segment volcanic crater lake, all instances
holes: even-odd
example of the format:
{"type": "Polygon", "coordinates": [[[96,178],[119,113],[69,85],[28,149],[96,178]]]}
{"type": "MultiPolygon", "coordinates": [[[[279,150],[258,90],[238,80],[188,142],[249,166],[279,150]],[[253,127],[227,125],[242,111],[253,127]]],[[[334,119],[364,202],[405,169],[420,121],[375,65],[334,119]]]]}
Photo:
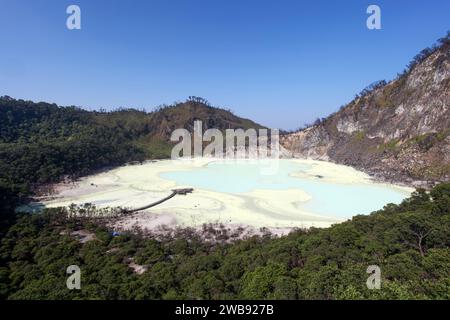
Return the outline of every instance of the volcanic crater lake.
{"type": "Polygon", "coordinates": [[[294,159],[256,160],[224,160],[203,158],[190,160],[163,160],[136,165],[127,165],[95,175],[86,177],[74,184],[58,186],[55,196],[42,204],[48,207],[68,206],[74,203],[78,205],[89,203],[99,208],[111,207],[140,208],[169,196],[175,188],[194,188],[193,192],[186,195],[177,195],[155,206],[125,218],[121,225],[130,228],[134,225],[145,228],[154,229],[162,225],[198,227],[206,223],[219,223],[227,225],[275,228],[279,230],[292,228],[325,227],[344,221],[357,214],[366,214],[381,209],[388,203],[399,203],[413,192],[411,188],[375,182],[366,174],[349,167],[322,161],[294,159]]]}
{"type": "Polygon", "coordinates": [[[161,177],[172,180],[181,185],[188,185],[198,188],[219,192],[240,195],[259,189],[272,190],[300,189],[310,195],[311,199],[303,202],[300,207],[307,211],[321,215],[348,218],[357,214],[366,214],[380,209],[388,203],[399,203],[405,198],[409,196],[410,192],[384,184],[369,183],[365,182],[347,183],[329,182],[326,175],[313,175],[309,174],[315,164],[303,163],[282,159],[277,161],[276,165],[262,161],[255,160],[251,161],[239,160],[215,161],[189,171],[178,171],[162,173],[161,177]]]}

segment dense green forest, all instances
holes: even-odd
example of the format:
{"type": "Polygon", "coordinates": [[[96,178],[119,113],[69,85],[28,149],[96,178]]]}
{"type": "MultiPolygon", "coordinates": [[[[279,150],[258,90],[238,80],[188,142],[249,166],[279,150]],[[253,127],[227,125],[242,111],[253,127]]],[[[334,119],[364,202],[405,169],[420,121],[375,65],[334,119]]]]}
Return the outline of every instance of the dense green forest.
{"type": "Polygon", "coordinates": [[[420,189],[399,205],[388,204],[384,209],[367,216],[355,216],[352,220],[324,229],[299,230],[281,238],[266,237],[253,237],[232,243],[203,241],[198,234],[187,229],[181,230],[177,236],[157,239],[145,237],[138,233],[126,233],[115,235],[97,220],[83,219],[67,219],[60,209],[47,210],[43,213],[20,216],[1,241],[0,258],[3,262],[0,271],[0,294],[2,298],[15,299],[277,299],[450,299],[450,183],[438,185],[430,193],[420,189]],[[81,290],[67,290],[66,285],[66,267],[73,264],[81,267],[81,290]],[[366,267],[377,264],[381,268],[382,280],[380,290],[366,288],[366,267]],[[76,231],[95,232],[95,237],[89,241],[81,241],[76,236],[76,231]],[[148,270],[142,274],[135,273],[129,266],[130,261],[147,266],[148,270]]]}
{"type": "MultiPolygon", "coordinates": [[[[52,104],[33,102],[2,97],[0,104],[0,299],[316,299],[450,299],[450,183],[442,184],[429,191],[419,190],[400,205],[390,205],[368,216],[356,216],[350,221],[324,229],[298,230],[285,237],[275,238],[269,235],[233,241],[206,241],[198,234],[189,229],[180,230],[175,237],[148,237],[138,232],[115,235],[102,220],[66,218],[63,209],[47,209],[39,214],[15,215],[14,208],[41,185],[58,181],[65,177],[72,179],[106,167],[120,165],[126,162],[167,156],[169,151],[168,136],[174,128],[193,124],[193,114],[209,126],[224,128],[259,126],[248,120],[239,118],[224,110],[211,107],[206,102],[195,97],[184,103],[163,107],[152,113],[130,109],[111,112],[90,112],[74,107],[62,108],[52,104]],[[66,285],[66,267],[74,264],[81,267],[81,290],[67,290],[66,285]],[[369,290],[366,286],[368,265],[379,265],[382,273],[381,290],[369,290]],[[147,272],[138,275],[130,266],[130,262],[147,267],[147,272]],[[96,235],[89,241],[80,241],[79,232],[96,235]]],[[[225,232],[219,238],[226,240],[231,236],[225,232]]]]}
{"type": "Polygon", "coordinates": [[[26,195],[42,184],[56,182],[65,177],[73,179],[107,167],[122,165],[127,162],[158,158],[166,158],[170,156],[171,146],[169,142],[170,136],[174,129],[181,128],[192,129],[195,120],[202,120],[205,126],[221,129],[236,128],[260,128],[261,126],[249,120],[238,117],[229,111],[211,106],[206,100],[198,97],[190,97],[184,102],[163,106],[152,112],[147,112],[134,109],[120,109],[112,112],[98,111],[88,111],[75,107],[63,107],[43,102],[37,103],[30,101],[18,100],[5,96],[0,98],[0,188],[8,189],[21,195],[26,195]]]}
{"type": "MultiPolygon", "coordinates": [[[[146,125],[146,113],[135,110],[122,110],[110,113],[90,112],[74,107],[62,108],[52,104],[44,103],[36,103],[4,97],[0,99],[0,186],[25,194],[33,190],[33,186],[45,183],[56,182],[64,176],[72,178],[88,174],[95,170],[107,167],[120,165],[128,161],[139,161],[152,156],[148,150],[137,144],[139,138],[143,137],[149,133],[149,129],[146,125]],[[105,121],[114,125],[104,125],[105,121]]],[[[150,137],[146,143],[150,144],[155,141],[150,137]]]]}

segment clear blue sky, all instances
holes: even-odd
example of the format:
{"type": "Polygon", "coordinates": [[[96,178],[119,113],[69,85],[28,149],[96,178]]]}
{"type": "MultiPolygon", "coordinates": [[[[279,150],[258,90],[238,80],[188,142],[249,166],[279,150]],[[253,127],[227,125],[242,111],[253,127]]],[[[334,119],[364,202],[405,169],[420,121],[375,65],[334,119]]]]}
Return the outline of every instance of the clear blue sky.
{"type": "Polygon", "coordinates": [[[78,105],[88,109],[130,107],[151,109],[157,105],[185,99],[189,95],[203,96],[216,105],[230,108],[238,115],[251,118],[265,125],[287,129],[295,128],[318,117],[326,116],[348,101],[365,86],[377,80],[393,78],[418,52],[446,34],[450,27],[450,0],[413,1],[409,0],[372,1],[356,0],[300,1],[270,0],[157,0],[137,1],[91,0],[87,1],[65,0],[0,0],[0,95],[9,95],[16,98],[53,102],[63,105],[78,105]],[[370,3],[380,5],[382,12],[382,30],[367,30],[366,25],[366,9],[370,3]],[[71,4],[80,5],[82,13],[82,29],[70,31],[66,27],[66,7],[71,4]]]}

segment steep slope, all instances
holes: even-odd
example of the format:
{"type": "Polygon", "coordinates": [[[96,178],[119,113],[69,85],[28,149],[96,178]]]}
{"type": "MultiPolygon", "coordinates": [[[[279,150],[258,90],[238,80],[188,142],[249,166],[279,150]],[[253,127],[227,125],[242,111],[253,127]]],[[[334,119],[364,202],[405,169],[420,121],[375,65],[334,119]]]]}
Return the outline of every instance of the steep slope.
{"type": "Polygon", "coordinates": [[[366,89],[350,103],[325,119],[306,129],[281,137],[282,144],[297,156],[328,160],[356,167],[384,180],[402,182],[414,185],[426,185],[432,182],[449,181],[450,171],[450,43],[448,34],[434,47],[423,51],[416,57],[404,73],[389,83],[379,82],[366,89]]]}

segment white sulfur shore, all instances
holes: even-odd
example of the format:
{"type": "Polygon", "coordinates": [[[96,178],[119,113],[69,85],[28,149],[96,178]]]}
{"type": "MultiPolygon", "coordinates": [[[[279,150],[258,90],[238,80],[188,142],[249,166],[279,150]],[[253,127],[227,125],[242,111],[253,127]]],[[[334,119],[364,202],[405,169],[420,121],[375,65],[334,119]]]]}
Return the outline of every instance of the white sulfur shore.
{"type": "MultiPolygon", "coordinates": [[[[298,204],[310,200],[310,195],[298,189],[286,190],[256,190],[240,194],[229,194],[195,188],[193,193],[186,195],[177,195],[168,201],[142,212],[119,219],[115,227],[122,229],[129,229],[136,225],[144,229],[155,230],[163,225],[170,227],[200,227],[206,223],[222,223],[228,226],[257,228],[266,227],[278,234],[284,234],[293,228],[326,227],[345,220],[337,217],[321,216],[307,212],[299,208],[298,204]]],[[[174,182],[161,178],[160,174],[166,172],[186,170],[206,165],[215,159],[202,158],[193,160],[163,160],[136,165],[125,166],[99,174],[86,177],[74,184],[61,184],[57,186],[56,194],[52,200],[43,202],[46,207],[59,207],[73,204],[94,203],[98,208],[109,207],[119,207],[137,208],[159,200],[169,195],[174,188],[191,187],[178,185],[174,182]]],[[[324,177],[324,182],[355,183],[374,183],[369,176],[352,168],[322,161],[294,159],[290,160],[311,165],[311,169],[301,174],[297,173],[291,175],[307,179],[320,175],[324,177]]],[[[397,186],[389,186],[410,193],[413,189],[397,186]]]]}

